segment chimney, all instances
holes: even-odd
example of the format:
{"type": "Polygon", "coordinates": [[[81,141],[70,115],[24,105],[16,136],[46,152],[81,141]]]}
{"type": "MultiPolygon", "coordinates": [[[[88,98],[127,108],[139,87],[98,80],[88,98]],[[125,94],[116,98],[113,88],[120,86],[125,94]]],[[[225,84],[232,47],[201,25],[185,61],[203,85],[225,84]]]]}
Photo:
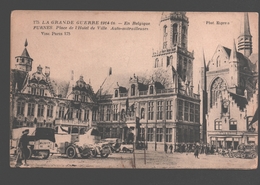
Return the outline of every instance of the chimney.
{"type": "Polygon", "coordinates": [[[45,76],[48,77],[50,76],[50,67],[46,66],[45,67],[45,76]]]}

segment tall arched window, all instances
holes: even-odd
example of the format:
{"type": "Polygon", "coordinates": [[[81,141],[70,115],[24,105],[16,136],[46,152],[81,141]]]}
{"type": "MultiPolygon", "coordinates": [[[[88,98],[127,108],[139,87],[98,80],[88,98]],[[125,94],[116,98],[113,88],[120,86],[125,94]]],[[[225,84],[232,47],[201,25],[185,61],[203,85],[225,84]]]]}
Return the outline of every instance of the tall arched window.
{"type": "Polygon", "coordinates": [[[24,113],[25,102],[21,100],[18,100],[17,103],[17,115],[23,115],[24,113]]]}
{"type": "Polygon", "coordinates": [[[47,117],[53,117],[53,109],[54,105],[52,104],[48,104],[47,107],[47,117]]]}
{"type": "Polygon", "coordinates": [[[125,116],[125,110],[123,109],[121,110],[120,119],[123,120],[124,120],[125,116]]]}
{"type": "Polygon", "coordinates": [[[170,65],[173,65],[173,56],[171,54],[170,59],[170,65]]]}
{"type": "Polygon", "coordinates": [[[210,107],[212,107],[215,103],[216,102],[218,97],[221,95],[221,91],[224,90],[225,86],[226,88],[226,84],[222,78],[218,77],[219,78],[216,78],[213,82],[211,86],[210,92],[211,96],[210,103],[210,107]]]}
{"type": "Polygon", "coordinates": [[[178,25],[176,24],[174,24],[173,27],[173,44],[176,44],[177,42],[178,33],[177,29],[178,25]]]}
{"type": "Polygon", "coordinates": [[[74,112],[73,108],[69,108],[68,111],[68,119],[72,119],[73,117],[73,112],[74,112]]]}
{"type": "Polygon", "coordinates": [[[163,29],[163,33],[164,31],[163,36],[163,48],[164,50],[167,46],[167,26],[165,25],[163,29]]]}
{"type": "Polygon", "coordinates": [[[40,103],[39,102],[38,107],[37,116],[39,117],[43,117],[44,115],[44,104],[40,103]]]}
{"type": "Polygon", "coordinates": [[[80,120],[81,120],[81,116],[82,112],[79,108],[76,112],[76,118],[80,120]]]}
{"type": "Polygon", "coordinates": [[[115,97],[118,97],[118,90],[115,90],[115,97]]]}
{"type": "Polygon", "coordinates": [[[145,109],[143,107],[141,110],[141,119],[145,119],[145,109]]]}
{"type": "Polygon", "coordinates": [[[153,86],[151,84],[150,89],[150,94],[153,94],[154,90],[153,86]]]}
{"type": "Polygon", "coordinates": [[[64,118],[65,110],[65,104],[60,104],[59,107],[59,111],[58,115],[59,113],[58,117],[60,118],[64,118]]]}
{"type": "Polygon", "coordinates": [[[133,83],[131,86],[131,96],[135,96],[135,85],[133,83]]]}
{"type": "Polygon", "coordinates": [[[31,88],[31,93],[32,95],[36,95],[36,88],[37,87],[33,86],[31,88]]]}
{"type": "Polygon", "coordinates": [[[155,60],[155,68],[159,67],[159,59],[157,57],[155,60]]]}
{"type": "Polygon", "coordinates": [[[28,108],[27,115],[30,116],[34,116],[34,112],[35,104],[34,102],[29,102],[28,104],[28,108]]]}
{"type": "Polygon", "coordinates": [[[186,47],[186,31],[187,31],[185,26],[183,26],[182,29],[182,47],[186,47]]]}

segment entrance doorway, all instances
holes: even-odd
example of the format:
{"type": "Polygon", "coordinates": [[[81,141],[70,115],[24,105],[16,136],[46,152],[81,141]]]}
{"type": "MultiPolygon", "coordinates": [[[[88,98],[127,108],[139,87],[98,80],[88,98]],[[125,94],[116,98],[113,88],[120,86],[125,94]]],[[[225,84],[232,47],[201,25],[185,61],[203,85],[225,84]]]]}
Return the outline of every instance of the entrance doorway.
{"type": "Polygon", "coordinates": [[[236,150],[239,144],[239,142],[238,141],[234,141],[234,149],[236,150]]]}

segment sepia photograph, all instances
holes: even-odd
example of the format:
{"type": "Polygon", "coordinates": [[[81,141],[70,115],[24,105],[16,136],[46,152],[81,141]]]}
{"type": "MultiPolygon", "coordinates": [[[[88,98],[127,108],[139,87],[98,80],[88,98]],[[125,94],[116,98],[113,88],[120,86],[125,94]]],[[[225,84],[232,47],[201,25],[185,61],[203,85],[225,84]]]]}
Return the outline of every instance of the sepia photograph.
{"type": "Polygon", "coordinates": [[[109,168],[120,169],[215,169],[250,170],[258,168],[258,83],[259,17],[257,12],[221,12],[145,11],[78,11],[16,10],[11,13],[10,42],[10,163],[10,168],[74,168],[105,169],[109,168]]]}

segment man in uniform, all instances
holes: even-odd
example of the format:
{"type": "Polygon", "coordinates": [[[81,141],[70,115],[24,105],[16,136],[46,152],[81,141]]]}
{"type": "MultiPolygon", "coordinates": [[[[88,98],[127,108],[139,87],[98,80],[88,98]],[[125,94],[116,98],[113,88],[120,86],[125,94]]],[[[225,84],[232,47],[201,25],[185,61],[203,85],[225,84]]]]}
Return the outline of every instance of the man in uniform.
{"type": "Polygon", "coordinates": [[[16,162],[16,165],[17,167],[21,165],[22,163],[22,159],[24,159],[24,166],[28,166],[26,159],[28,156],[29,149],[28,148],[29,140],[27,134],[28,136],[29,130],[30,129],[27,129],[22,132],[22,134],[23,134],[19,140],[18,145],[18,154],[16,162]]]}

